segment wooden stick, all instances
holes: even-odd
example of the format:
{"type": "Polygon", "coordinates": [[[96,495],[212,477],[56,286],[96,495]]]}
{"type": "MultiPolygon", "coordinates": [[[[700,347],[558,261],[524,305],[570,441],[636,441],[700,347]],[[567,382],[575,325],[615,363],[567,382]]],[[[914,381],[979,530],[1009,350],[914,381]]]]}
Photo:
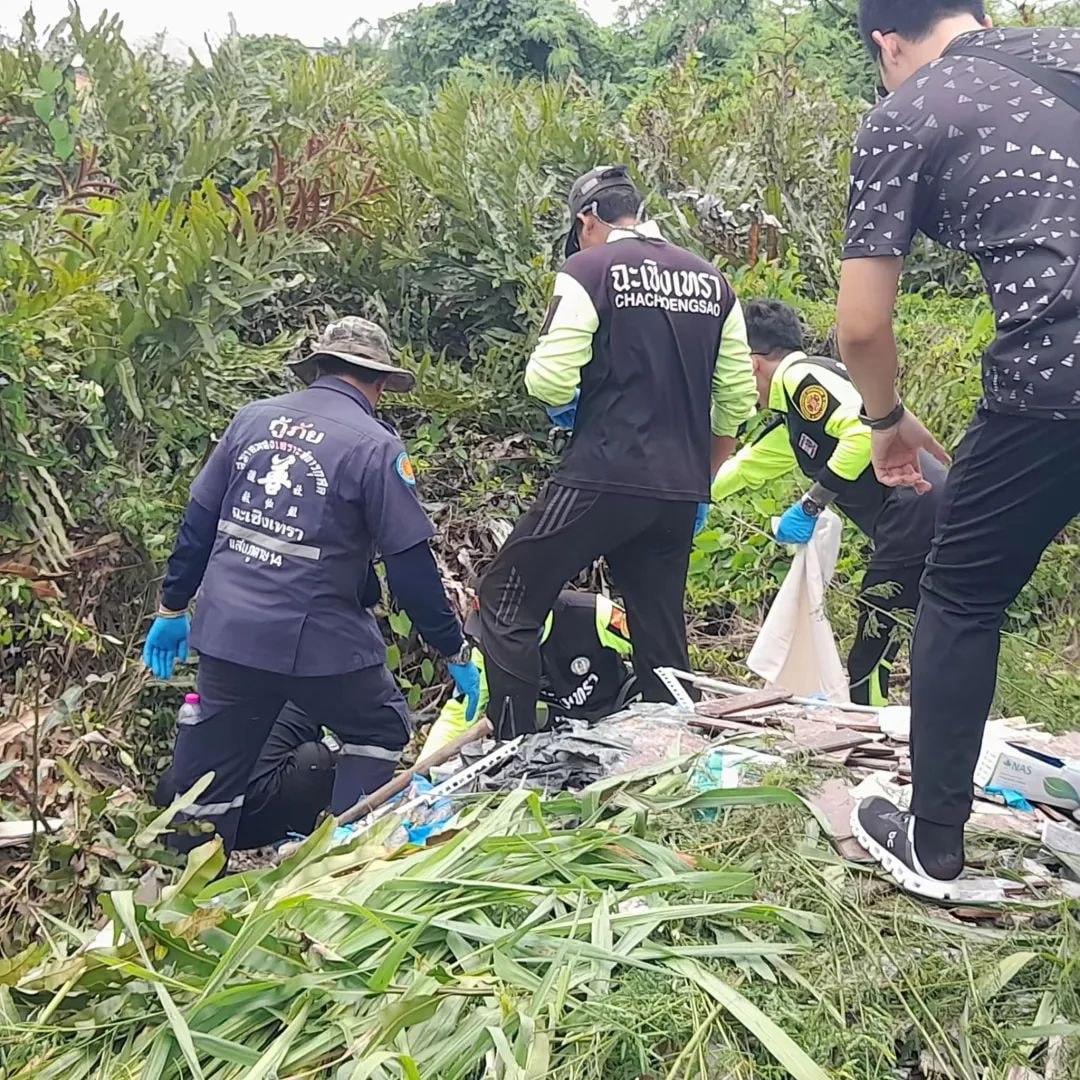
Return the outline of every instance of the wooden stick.
{"type": "Polygon", "coordinates": [[[350,824],[366,816],[408,787],[416,775],[426,773],[433,767],[444,763],[457,756],[463,747],[492,735],[494,730],[488,718],[482,718],[461,735],[430,755],[419,760],[410,768],[402,771],[373,793],[362,799],[351,808],[337,817],[338,825],[350,824]]]}
{"type": "MultiPolygon", "coordinates": [[[[671,669],[674,675],[681,680],[699,688],[715,690],[727,694],[744,694],[750,692],[748,688],[697,674],[671,669]]],[[[849,703],[824,702],[816,699],[797,696],[793,696],[790,700],[792,704],[835,709],[845,712],[876,715],[880,713],[880,708],[875,706],[866,706],[849,703]]]]}
{"type": "Polygon", "coordinates": [[[755,709],[761,709],[789,702],[793,696],[785,690],[765,689],[767,690],[751,690],[722,699],[703,702],[694,707],[698,715],[718,719],[755,709]]]}
{"type": "Polygon", "coordinates": [[[761,735],[770,734],[770,729],[764,726],[753,725],[746,723],[729,719],[715,719],[698,716],[688,721],[688,725],[693,728],[713,732],[734,732],[761,735]]]}

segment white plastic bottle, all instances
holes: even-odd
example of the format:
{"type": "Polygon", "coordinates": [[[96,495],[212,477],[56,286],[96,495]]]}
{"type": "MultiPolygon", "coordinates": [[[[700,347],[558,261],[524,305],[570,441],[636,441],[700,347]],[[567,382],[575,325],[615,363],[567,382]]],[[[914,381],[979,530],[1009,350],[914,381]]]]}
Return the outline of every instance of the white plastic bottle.
{"type": "Polygon", "coordinates": [[[185,695],[184,702],[178,713],[178,724],[192,726],[198,724],[201,718],[200,696],[196,693],[189,693],[185,695]]]}

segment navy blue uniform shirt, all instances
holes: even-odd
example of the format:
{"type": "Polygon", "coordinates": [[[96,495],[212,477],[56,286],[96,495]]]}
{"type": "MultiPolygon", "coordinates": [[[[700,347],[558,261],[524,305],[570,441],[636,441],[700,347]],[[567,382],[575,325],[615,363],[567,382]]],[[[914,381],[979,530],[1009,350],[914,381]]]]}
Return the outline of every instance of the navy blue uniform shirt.
{"type": "Polygon", "coordinates": [[[298,392],[255,402],[240,409],[192,487],[192,502],[217,518],[216,534],[203,577],[191,637],[192,647],[207,655],[269,671],[308,677],[338,674],[385,662],[385,647],[374,614],[357,602],[357,589],[377,556],[392,556],[430,540],[435,529],[417,499],[411,462],[396,432],[376,418],[368,398],[345,381],[327,376],[298,392]]]}

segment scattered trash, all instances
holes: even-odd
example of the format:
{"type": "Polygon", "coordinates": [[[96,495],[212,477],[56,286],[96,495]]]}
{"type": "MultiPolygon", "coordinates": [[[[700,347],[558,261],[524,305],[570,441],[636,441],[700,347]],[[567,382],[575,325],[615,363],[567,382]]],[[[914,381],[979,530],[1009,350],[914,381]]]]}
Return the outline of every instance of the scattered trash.
{"type": "Polygon", "coordinates": [[[1045,822],[1041,837],[1043,845],[1058,858],[1074,880],[1080,882],[1080,830],[1067,825],[1051,822],[1045,822]]]}
{"type": "Polygon", "coordinates": [[[875,861],[854,837],[850,824],[855,798],[846,779],[835,778],[826,782],[808,800],[829,824],[833,846],[837,852],[849,861],[868,864],[875,861]]]}
{"type": "MultiPolygon", "coordinates": [[[[742,785],[746,766],[751,764],[766,766],[779,763],[783,760],[775,755],[762,753],[753,749],[732,745],[711,752],[701,759],[690,774],[688,785],[698,791],[735,788],[742,785]]],[[[702,820],[714,820],[719,812],[714,808],[695,810],[695,816],[702,820]]]]}
{"type": "Polygon", "coordinates": [[[995,787],[985,787],[983,791],[983,795],[996,798],[1000,798],[1005,805],[1011,808],[1026,812],[1034,812],[1034,808],[1023,795],[1014,790],[995,787]]]}
{"type": "Polygon", "coordinates": [[[909,706],[887,706],[881,709],[878,718],[881,732],[895,742],[908,743],[910,739],[911,710],[909,706]]]}
{"type": "MultiPolygon", "coordinates": [[[[40,823],[33,820],[14,820],[10,821],[0,821],[0,848],[24,844],[30,841],[37,831],[41,831],[42,827],[40,823]]],[[[54,831],[62,827],[65,823],[59,818],[48,818],[44,820],[48,829],[54,831]]]]}
{"type": "Polygon", "coordinates": [[[629,753],[624,761],[615,765],[610,775],[619,775],[704,751],[713,746],[713,741],[702,733],[688,729],[686,711],[676,706],[654,703],[635,703],[623,711],[592,725],[589,730],[596,736],[618,740],[629,745],[629,753]]]}
{"type": "MultiPolygon", "coordinates": [[[[794,697],[777,688],[757,692],[689,673],[669,673],[704,692],[708,698],[694,706],[690,727],[741,739],[738,749],[726,745],[701,761],[689,781],[697,788],[738,786],[747,759],[741,755],[766,751],[777,761],[801,759],[843,765],[854,780],[834,778],[806,797],[829,827],[834,848],[850,862],[866,863],[870,859],[851,832],[850,818],[856,802],[877,795],[907,809],[911,797],[910,707],[900,705],[870,710],[794,697]]],[[[986,869],[978,865],[950,891],[951,901],[979,912],[979,905],[1026,899],[1070,898],[1080,890],[1080,849],[1080,831],[1067,814],[1080,804],[1080,767],[1069,758],[1080,755],[1080,736],[1049,734],[1016,717],[988,722],[984,739],[983,774],[976,777],[990,788],[977,787],[970,825],[971,838],[993,839],[992,861],[986,869]],[[1018,880],[990,875],[991,864],[1018,875],[1018,880]],[[1041,842],[1046,850],[1040,863],[1026,856],[1041,842]],[[1016,850],[1002,845],[1002,837],[1016,837],[1016,850]],[[1032,772],[1018,771],[1018,763],[1032,772]],[[1001,776],[991,782],[995,769],[1001,776]]],[[[676,711],[685,717],[690,705],[676,711]]]]}
{"type": "MultiPolygon", "coordinates": [[[[581,720],[561,720],[554,729],[525,736],[519,752],[497,768],[490,770],[476,782],[479,791],[500,791],[521,787],[545,792],[578,791],[601,779],[617,776],[702,752],[710,747],[711,739],[688,728],[686,711],[675,706],[640,703],[594,724],[581,720]]],[[[476,762],[488,748],[486,744],[464,747],[460,756],[466,765],[476,762]]]]}
{"type": "Polygon", "coordinates": [[[1080,808],[1080,763],[1068,761],[1056,756],[1012,743],[988,743],[984,738],[983,746],[975,771],[975,782],[978,787],[1012,790],[1032,801],[1072,810],[1080,808]]]}
{"type": "MultiPolygon", "coordinates": [[[[569,790],[579,790],[610,774],[613,769],[628,758],[632,749],[628,744],[592,734],[585,723],[567,730],[543,732],[525,736],[518,753],[476,781],[476,789],[482,791],[502,791],[522,787],[547,793],[569,790]]],[[[481,759],[484,747],[470,746],[462,751],[462,760],[467,765],[481,759]]]]}
{"type": "MultiPolygon", "coordinates": [[[[422,846],[431,837],[444,830],[456,815],[448,797],[437,794],[437,788],[423,775],[415,775],[408,787],[390,800],[386,805],[392,813],[408,807],[400,828],[392,833],[389,842],[392,847],[408,843],[422,846]],[[432,799],[424,798],[436,793],[432,799]]],[[[338,826],[333,833],[334,844],[346,844],[371,823],[366,818],[357,822],[338,826]]]]}

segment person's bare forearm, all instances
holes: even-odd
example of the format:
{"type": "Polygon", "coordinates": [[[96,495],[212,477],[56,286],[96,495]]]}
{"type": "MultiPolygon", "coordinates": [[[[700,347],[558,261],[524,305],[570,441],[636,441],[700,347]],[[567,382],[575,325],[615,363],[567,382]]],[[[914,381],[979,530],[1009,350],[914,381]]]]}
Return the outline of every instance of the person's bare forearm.
{"type": "Polygon", "coordinates": [[[837,307],[838,341],[842,361],[861,396],[867,414],[873,418],[884,417],[893,409],[898,399],[896,388],[898,369],[897,347],[893,327],[893,312],[902,264],[900,258],[876,258],[844,261],[837,307]]]}
{"type": "Polygon", "coordinates": [[[855,340],[848,338],[841,332],[839,342],[842,360],[852,380],[859,391],[867,414],[873,418],[885,417],[894,407],[898,398],[896,386],[898,371],[897,348],[891,324],[882,327],[871,336],[855,340]]]}
{"type": "Polygon", "coordinates": [[[733,437],[713,435],[712,439],[711,458],[711,477],[714,478],[723,464],[730,458],[737,448],[737,440],[733,437]]]}

